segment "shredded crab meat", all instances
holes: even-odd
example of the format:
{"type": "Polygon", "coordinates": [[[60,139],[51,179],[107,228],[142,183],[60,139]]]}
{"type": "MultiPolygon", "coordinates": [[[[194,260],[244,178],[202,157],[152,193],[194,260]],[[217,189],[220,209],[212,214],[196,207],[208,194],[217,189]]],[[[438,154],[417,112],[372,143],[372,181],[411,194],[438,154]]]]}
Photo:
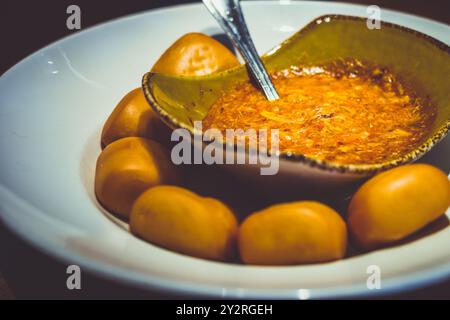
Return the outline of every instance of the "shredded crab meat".
{"type": "Polygon", "coordinates": [[[204,129],[215,128],[224,131],[228,129],[279,129],[279,151],[287,153],[302,154],[312,158],[346,164],[370,164],[388,161],[399,157],[411,151],[422,143],[428,134],[436,113],[432,106],[408,92],[403,84],[385,69],[365,65],[357,61],[340,61],[327,66],[312,69],[293,67],[271,75],[274,84],[282,99],[269,103],[260,92],[250,83],[242,83],[232,90],[225,92],[211,108],[203,122],[204,129]]]}

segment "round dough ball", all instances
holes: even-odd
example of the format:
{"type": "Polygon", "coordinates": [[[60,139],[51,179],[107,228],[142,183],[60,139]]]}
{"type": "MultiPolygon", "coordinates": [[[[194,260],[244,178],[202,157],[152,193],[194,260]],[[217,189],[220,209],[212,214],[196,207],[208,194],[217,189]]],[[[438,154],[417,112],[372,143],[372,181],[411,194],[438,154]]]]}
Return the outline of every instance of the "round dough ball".
{"type": "Polygon", "coordinates": [[[166,149],[158,143],[147,139],[135,137],[130,137],[118,140],[108,145],[102,152],[97,161],[95,177],[95,190],[97,198],[104,207],[113,212],[124,217],[129,217],[132,205],[142,192],[151,187],[163,184],[176,184],[179,180],[178,168],[172,162],[166,149]]]}
{"type": "Polygon", "coordinates": [[[101,140],[103,147],[119,139],[127,137],[139,137],[148,138],[159,142],[165,145],[169,144],[171,132],[170,128],[161,121],[157,115],[151,108],[146,100],[141,88],[136,88],[128,93],[117,105],[105,123],[102,131],[101,140]]]}
{"type": "Polygon", "coordinates": [[[431,165],[421,164],[414,164],[395,168],[377,175],[363,184],[353,197],[350,203],[348,211],[348,223],[352,237],[359,246],[366,249],[371,249],[387,245],[400,240],[419,230],[445,213],[450,204],[450,183],[446,174],[431,165]]]}
{"type": "Polygon", "coordinates": [[[346,226],[339,214],[327,206],[317,202],[307,201],[295,202],[275,205],[250,215],[240,226],[238,239],[241,258],[245,264],[266,265],[288,265],[323,262],[341,259],[346,253],[347,235],[346,226]]]}
{"type": "Polygon", "coordinates": [[[218,41],[204,34],[198,33],[188,33],[181,37],[168,48],[159,59],[152,68],[152,72],[162,73],[174,75],[199,76],[205,75],[225,70],[240,65],[238,60],[233,53],[218,41]]]}
{"type": "Polygon", "coordinates": [[[143,193],[136,201],[131,211],[130,226],[131,232],[143,239],[157,245],[173,251],[200,258],[224,261],[233,256],[237,231],[237,222],[234,214],[228,207],[218,200],[210,198],[204,198],[186,189],[173,186],[159,186],[150,189],[143,193]]]}

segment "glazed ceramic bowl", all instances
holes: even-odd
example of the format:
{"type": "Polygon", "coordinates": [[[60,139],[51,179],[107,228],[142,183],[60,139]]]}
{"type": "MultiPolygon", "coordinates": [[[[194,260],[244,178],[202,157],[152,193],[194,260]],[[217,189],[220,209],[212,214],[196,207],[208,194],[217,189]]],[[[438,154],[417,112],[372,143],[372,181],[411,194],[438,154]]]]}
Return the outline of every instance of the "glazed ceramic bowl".
{"type": "MultiPolygon", "coordinates": [[[[398,158],[383,163],[369,164],[342,164],[313,159],[303,155],[280,153],[279,171],[275,177],[262,176],[259,180],[271,183],[293,183],[322,186],[338,184],[369,176],[381,171],[400,165],[415,161],[426,153],[448,133],[450,126],[450,92],[448,88],[450,69],[450,48],[444,43],[424,34],[392,23],[382,22],[379,29],[369,29],[365,18],[340,15],[325,15],[315,19],[288,39],[276,46],[262,57],[264,63],[270,73],[294,66],[315,66],[341,59],[353,58],[387,68],[392,71],[410,86],[418,96],[430,99],[431,103],[438,108],[437,116],[428,135],[422,145],[398,158]]],[[[217,74],[200,77],[172,76],[150,72],[144,75],[142,85],[148,102],[161,118],[172,128],[185,128],[193,134],[198,134],[193,125],[194,121],[201,121],[206,115],[209,109],[223,92],[233,87],[238,83],[249,79],[244,65],[217,74]]],[[[260,174],[259,165],[225,165],[224,167],[255,178],[260,174]]]]}

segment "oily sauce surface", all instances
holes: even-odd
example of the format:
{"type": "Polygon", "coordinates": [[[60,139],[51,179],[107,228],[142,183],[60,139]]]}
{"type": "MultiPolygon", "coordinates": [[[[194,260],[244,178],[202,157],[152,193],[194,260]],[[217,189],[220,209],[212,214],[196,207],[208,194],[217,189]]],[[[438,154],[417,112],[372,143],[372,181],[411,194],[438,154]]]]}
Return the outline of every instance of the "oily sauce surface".
{"type": "Polygon", "coordinates": [[[216,128],[225,133],[225,129],[279,129],[279,147],[281,152],[303,154],[312,158],[346,164],[370,164],[382,162],[397,158],[412,150],[423,142],[435,117],[434,109],[412,94],[387,70],[365,65],[358,61],[339,61],[326,66],[310,68],[293,67],[271,75],[272,79],[281,99],[270,103],[250,82],[239,84],[236,88],[224,93],[212,107],[203,121],[203,129],[216,128]]]}

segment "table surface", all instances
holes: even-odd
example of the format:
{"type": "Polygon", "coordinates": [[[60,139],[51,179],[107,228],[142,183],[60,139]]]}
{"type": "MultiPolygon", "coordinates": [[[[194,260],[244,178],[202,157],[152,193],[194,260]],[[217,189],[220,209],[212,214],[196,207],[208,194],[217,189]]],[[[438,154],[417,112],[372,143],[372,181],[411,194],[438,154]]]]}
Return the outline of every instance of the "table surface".
{"type": "MultiPolygon", "coordinates": [[[[0,223],[0,299],[146,299],[191,298],[187,296],[178,296],[146,291],[115,282],[97,275],[82,271],[82,290],[68,290],[66,286],[66,264],[36,250],[29,244],[24,242],[0,223]]],[[[1,7],[0,31],[4,43],[14,44],[2,49],[2,59],[0,63],[0,73],[4,72],[27,55],[47,44],[70,33],[65,26],[65,10],[72,1],[60,0],[48,0],[35,2],[12,0],[3,0],[1,7]],[[25,4],[28,10],[21,10],[25,4]],[[5,30],[15,30],[15,32],[5,32],[5,30]]],[[[77,0],[77,4],[82,8],[84,28],[94,24],[124,15],[165,5],[170,1],[159,0],[154,1],[140,0],[119,4],[109,1],[107,10],[102,1],[77,0]]],[[[430,1],[414,0],[381,1],[371,0],[355,0],[348,2],[367,4],[373,4],[431,18],[446,23],[450,23],[450,0],[434,0],[430,1]]],[[[382,297],[390,299],[450,299],[450,279],[424,288],[395,295],[382,297]]],[[[177,0],[170,3],[196,2],[189,0],[177,0]]]]}

